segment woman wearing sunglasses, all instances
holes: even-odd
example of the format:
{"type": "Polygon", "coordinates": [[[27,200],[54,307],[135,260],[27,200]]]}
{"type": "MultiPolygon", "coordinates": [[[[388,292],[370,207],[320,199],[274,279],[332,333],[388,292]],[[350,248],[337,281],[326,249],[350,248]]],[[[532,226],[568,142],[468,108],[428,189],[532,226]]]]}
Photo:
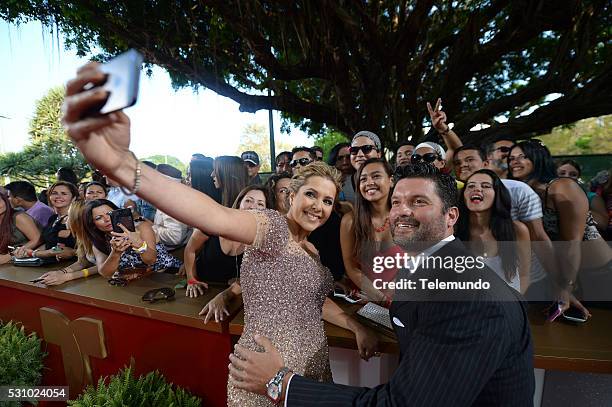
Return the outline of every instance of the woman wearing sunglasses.
{"type": "Polygon", "coordinates": [[[371,158],[380,158],[382,153],[382,145],[379,137],[375,133],[368,131],[360,131],[354,135],[349,148],[350,158],[351,165],[357,172],[365,162],[367,160],[371,158]]]}
{"type": "MultiPolygon", "coordinates": [[[[241,268],[241,283],[243,291],[245,322],[244,330],[238,342],[241,347],[252,350],[260,350],[263,340],[255,340],[256,333],[269,339],[279,350],[289,369],[319,381],[331,381],[327,340],[321,318],[345,328],[354,330],[361,356],[367,359],[375,354],[377,343],[368,331],[326,297],[333,288],[332,275],[321,264],[316,250],[306,239],[311,232],[326,222],[330,215],[340,188],[338,171],[321,162],[314,162],[298,171],[291,182],[290,209],[286,217],[274,210],[254,211],[243,211],[221,206],[205,195],[183,185],[167,179],[157,172],[141,164],[129,150],[130,138],[130,125],[128,117],[121,111],[100,117],[87,117],[84,113],[92,106],[106,99],[106,93],[98,88],[86,89],[87,83],[97,85],[105,80],[105,74],[98,70],[99,64],[91,63],[80,69],[77,76],[67,84],[66,91],[64,121],[69,135],[91,164],[171,216],[204,232],[247,245],[241,268]]],[[[230,369],[228,388],[228,406],[270,406],[274,404],[268,398],[237,389],[230,369]]]]}
{"type": "Polygon", "coordinates": [[[375,288],[372,282],[373,274],[369,272],[372,268],[371,263],[373,256],[392,245],[392,240],[389,221],[390,201],[390,193],[392,185],[392,170],[390,166],[385,160],[378,158],[367,159],[357,173],[357,177],[359,184],[354,210],[345,214],[342,219],[340,233],[342,254],[347,275],[356,286],[371,300],[383,304],[388,303],[388,297],[381,291],[375,288]]]}
{"type": "MultiPolygon", "coordinates": [[[[574,179],[557,177],[555,166],[549,151],[540,141],[529,141],[519,142],[508,152],[509,177],[528,183],[539,196],[542,202],[544,228],[552,242],[567,242],[554,244],[559,267],[559,274],[552,279],[562,290],[560,300],[567,305],[571,294],[576,289],[576,277],[581,279],[585,299],[603,297],[609,299],[612,286],[612,254],[609,247],[599,234],[588,208],[588,198],[574,179]]],[[[583,313],[588,316],[588,311],[582,306],[583,313]]],[[[551,284],[551,279],[545,279],[546,283],[551,284]]]]}

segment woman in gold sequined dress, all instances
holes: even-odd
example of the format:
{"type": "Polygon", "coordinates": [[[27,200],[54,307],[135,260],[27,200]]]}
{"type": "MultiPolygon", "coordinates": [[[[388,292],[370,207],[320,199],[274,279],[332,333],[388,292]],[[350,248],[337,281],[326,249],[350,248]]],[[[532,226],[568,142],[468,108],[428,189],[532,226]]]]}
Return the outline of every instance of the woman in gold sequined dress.
{"type": "MultiPolygon", "coordinates": [[[[107,99],[106,92],[97,88],[89,89],[89,84],[102,84],[107,78],[93,62],[79,70],[77,77],[67,83],[63,120],[69,135],[88,161],[103,173],[178,221],[188,224],[208,234],[247,244],[241,271],[245,309],[245,328],[239,343],[249,349],[259,350],[253,339],[255,333],[267,336],[280,351],[289,368],[297,373],[320,380],[331,380],[327,343],[321,318],[351,330],[355,333],[361,356],[367,359],[374,355],[376,342],[366,329],[357,323],[326,297],[332,290],[332,275],[321,264],[315,249],[306,239],[309,233],[324,223],[328,219],[339,190],[339,173],[324,163],[313,163],[292,180],[291,207],[286,216],[271,210],[261,212],[241,211],[221,206],[205,195],[184,185],[169,180],[155,170],[141,164],[129,150],[130,136],[130,121],[123,111],[97,117],[87,117],[85,111],[107,99]]],[[[239,391],[230,384],[228,388],[228,404],[238,406],[264,406],[273,404],[264,397],[239,391]]]]}

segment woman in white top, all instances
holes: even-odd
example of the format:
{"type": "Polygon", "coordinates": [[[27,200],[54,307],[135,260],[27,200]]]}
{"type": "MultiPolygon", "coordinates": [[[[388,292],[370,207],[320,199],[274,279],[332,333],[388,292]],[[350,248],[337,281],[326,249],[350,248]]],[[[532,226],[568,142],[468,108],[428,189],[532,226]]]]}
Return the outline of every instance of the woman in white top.
{"type": "Polygon", "coordinates": [[[530,241],[528,228],[519,221],[513,221],[511,217],[511,199],[508,191],[499,178],[492,170],[482,169],[473,173],[466,181],[459,204],[460,210],[460,216],[457,228],[457,235],[460,239],[471,242],[470,246],[476,253],[485,257],[486,264],[511,286],[523,294],[529,285],[530,259],[530,241]]]}

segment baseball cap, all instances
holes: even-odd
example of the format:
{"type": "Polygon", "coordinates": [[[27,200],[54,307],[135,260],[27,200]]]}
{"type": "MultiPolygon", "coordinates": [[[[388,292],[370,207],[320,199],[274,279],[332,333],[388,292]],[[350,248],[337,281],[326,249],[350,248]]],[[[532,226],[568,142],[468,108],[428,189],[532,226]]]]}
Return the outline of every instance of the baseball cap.
{"type": "Polygon", "coordinates": [[[246,151],[241,154],[241,158],[246,162],[250,162],[255,165],[259,165],[260,164],[260,160],[258,154],[254,151],[246,151]]]}

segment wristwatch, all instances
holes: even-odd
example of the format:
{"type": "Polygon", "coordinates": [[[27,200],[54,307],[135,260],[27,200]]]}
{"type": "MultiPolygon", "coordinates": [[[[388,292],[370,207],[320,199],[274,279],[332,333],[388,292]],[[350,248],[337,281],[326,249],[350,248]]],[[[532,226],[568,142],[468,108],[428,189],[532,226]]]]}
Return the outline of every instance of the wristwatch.
{"type": "Polygon", "coordinates": [[[270,381],[266,384],[267,392],[267,396],[273,403],[278,404],[281,400],[283,380],[284,376],[290,371],[287,367],[282,367],[270,381]]]}

